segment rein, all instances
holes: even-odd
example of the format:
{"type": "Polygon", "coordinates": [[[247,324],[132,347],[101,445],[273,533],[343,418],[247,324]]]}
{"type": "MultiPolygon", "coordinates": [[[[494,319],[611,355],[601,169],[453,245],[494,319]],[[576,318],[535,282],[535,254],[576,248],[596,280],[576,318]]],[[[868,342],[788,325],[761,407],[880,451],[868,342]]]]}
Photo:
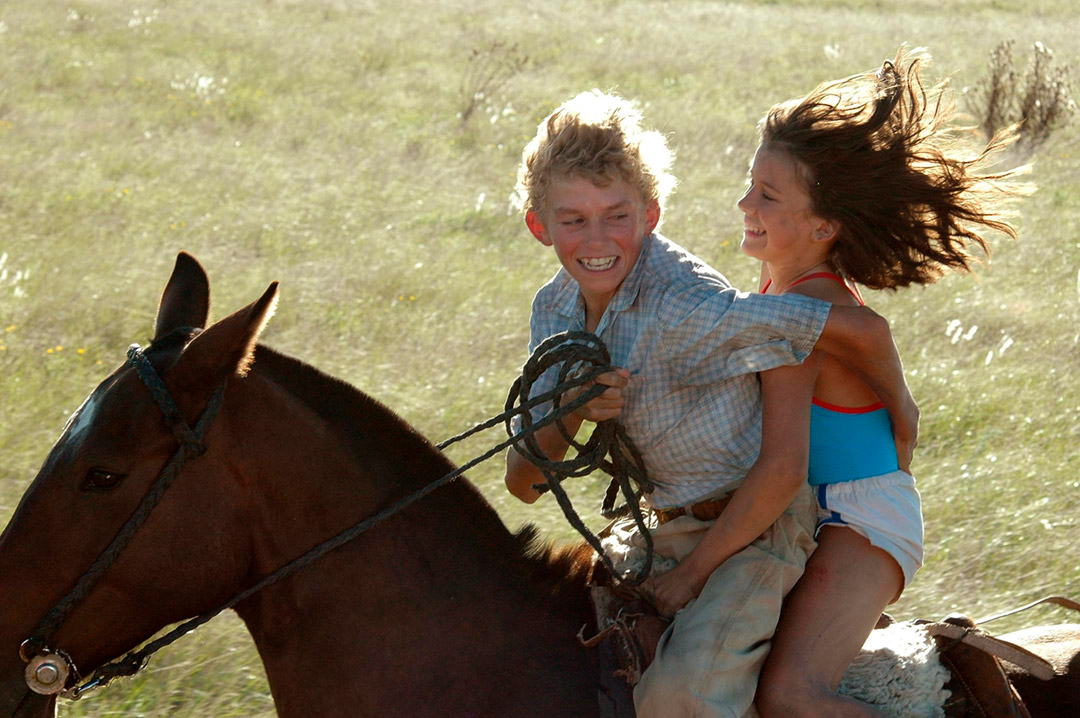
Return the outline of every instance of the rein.
{"type": "Polygon", "coordinates": [[[74,700],[120,676],[131,676],[143,668],[151,655],[263,589],[287,577],[372,528],[511,445],[540,468],[571,525],[583,535],[618,580],[618,575],[596,537],[585,527],[560,483],[566,478],[584,476],[598,468],[613,476],[604,501],[603,514],[608,517],[631,512],[647,541],[646,562],[639,576],[622,580],[637,585],[648,576],[654,547],[639,506],[641,495],[652,490],[640,456],[623,427],[612,420],[599,423],[587,443],[579,444],[567,431],[561,419],[606,390],[604,385],[594,385],[564,405],[560,396],[568,390],[584,385],[611,368],[607,349],[595,334],[571,331],[551,338],[538,347],[511,388],[503,412],[437,445],[438,450],[503,422],[509,438],[463,465],[298,556],[210,612],[192,618],[139,649],[101,667],[85,682],[67,652],[47,647],[48,641],[130,542],[188,460],[202,455],[207,450],[202,440],[222,405],[226,382],[217,385],[193,428],[188,426],[163,381],[136,343],[128,348],[128,362],[151,393],[180,446],[126,523],[66,596],[47,613],[20,647],[20,655],[27,664],[26,679],[31,690],[46,695],[58,694],[74,700]],[[572,459],[556,462],[546,459],[534,436],[536,431],[555,423],[563,436],[579,453],[572,459]],[[560,365],[556,388],[529,399],[532,384],[549,368],[560,365]],[[548,401],[554,402],[552,411],[534,424],[530,411],[548,401]],[[616,510],[612,505],[620,488],[627,503],[616,510]],[[511,419],[521,415],[522,430],[515,435],[511,419]]]}

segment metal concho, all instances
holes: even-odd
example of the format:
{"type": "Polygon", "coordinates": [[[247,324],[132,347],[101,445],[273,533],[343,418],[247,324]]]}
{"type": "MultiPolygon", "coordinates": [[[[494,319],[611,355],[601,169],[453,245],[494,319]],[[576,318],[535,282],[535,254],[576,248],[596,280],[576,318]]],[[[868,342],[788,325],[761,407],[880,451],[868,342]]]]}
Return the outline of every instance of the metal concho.
{"type": "Polygon", "coordinates": [[[28,686],[34,692],[43,695],[53,695],[61,693],[66,687],[71,671],[69,663],[63,656],[52,652],[42,652],[35,656],[29,661],[25,670],[25,679],[28,686]]]}

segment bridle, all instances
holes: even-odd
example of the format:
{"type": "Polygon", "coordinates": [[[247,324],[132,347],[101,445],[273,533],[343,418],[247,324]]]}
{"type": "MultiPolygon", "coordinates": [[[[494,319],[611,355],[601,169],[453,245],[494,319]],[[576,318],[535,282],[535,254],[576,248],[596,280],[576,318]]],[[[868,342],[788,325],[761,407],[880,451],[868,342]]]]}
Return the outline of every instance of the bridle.
{"type": "Polygon", "coordinates": [[[439,449],[504,422],[509,438],[468,462],[293,559],[214,610],[191,619],[122,658],[103,665],[85,682],[68,652],[48,646],[48,642],[105,571],[119,557],[188,461],[207,452],[203,440],[223,402],[226,380],[217,385],[193,428],[189,426],[156,370],[137,343],[129,346],[127,362],[150,391],[179,446],[130,518],[65,597],[46,614],[18,650],[26,665],[25,678],[30,690],[43,695],[59,695],[74,700],[120,676],[131,676],[143,668],[151,655],[268,586],[283,579],[353,539],[482,462],[513,445],[540,468],[570,523],[588,540],[615,579],[634,584],[644,581],[650,570],[653,545],[638,504],[642,494],[652,489],[640,458],[625,430],[614,421],[600,423],[587,444],[578,444],[568,434],[560,419],[602,393],[607,387],[597,383],[563,405],[560,396],[569,389],[583,385],[612,368],[607,349],[596,336],[585,332],[567,332],[548,339],[537,348],[510,390],[503,413],[437,445],[439,449]],[[566,478],[587,475],[598,468],[613,476],[604,504],[605,516],[631,512],[646,541],[646,560],[638,576],[622,579],[594,536],[577,515],[560,481],[566,478]],[[555,463],[546,459],[532,435],[554,422],[579,453],[575,458],[555,463]],[[553,366],[561,365],[555,388],[530,398],[531,382],[553,366]],[[554,408],[540,420],[533,421],[530,410],[551,400],[554,408]],[[611,507],[620,488],[627,503],[618,510],[611,507]],[[522,418],[522,430],[515,433],[510,420],[519,414],[522,418]]]}
{"type": "Polygon", "coordinates": [[[131,516],[109,544],[64,597],[46,613],[32,633],[20,646],[20,655],[27,664],[25,675],[29,687],[36,692],[47,695],[59,693],[75,700],[88,690],[100,684],[96,680],[80,687],[81,676],[70,656],[62,650],[49,648],[48,641],[73,611],[85,598],[107,568],[112,565],[147,519],[189,459],[201,456],[207,450],[202,440],[222,405],[225,387],[225,380],[216,387],[194,427],[190,427],[155,369],[136,343],[128,348],[127,362],[149,389],[167,424],[180,445],[131,516]],[[69,678],[76,684],[68,688],[69,678]]]}

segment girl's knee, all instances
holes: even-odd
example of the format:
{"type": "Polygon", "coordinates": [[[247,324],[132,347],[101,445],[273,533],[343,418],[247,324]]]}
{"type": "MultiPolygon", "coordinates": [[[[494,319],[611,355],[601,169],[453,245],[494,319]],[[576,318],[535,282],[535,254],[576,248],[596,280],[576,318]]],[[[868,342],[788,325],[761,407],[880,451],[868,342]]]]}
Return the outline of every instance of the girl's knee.
{"type": "Polygon", "coordinates": [[[761,718],[827,718],[831,713],[821,711],[822,701],[829,693],[827,687],[816,687],[805,685],[784,685],[768,687],[760,682],[755,702],[761,718]]]}
{"type": "Polygon", "coordinates": [[[770,660],[763,670],[759,680],[755,701],[762,718],[806,718],[823,714],[817,710],[832,692],[829,686],[816,683],[793,665],[770,660]]]}

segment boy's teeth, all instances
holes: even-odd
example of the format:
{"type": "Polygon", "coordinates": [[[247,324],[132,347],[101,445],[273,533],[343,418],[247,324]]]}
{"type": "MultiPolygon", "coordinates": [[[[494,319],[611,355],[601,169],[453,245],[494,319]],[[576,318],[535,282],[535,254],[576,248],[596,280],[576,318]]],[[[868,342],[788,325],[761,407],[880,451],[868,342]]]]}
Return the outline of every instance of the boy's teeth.
{"type": "Polygon", "coordinates": [[[586,258],[579,261],[587,268],[593,270],[603,270],[611,267],[614,263],[616,259],[615,257],[608,257],[604,258],[586,258]]]}

